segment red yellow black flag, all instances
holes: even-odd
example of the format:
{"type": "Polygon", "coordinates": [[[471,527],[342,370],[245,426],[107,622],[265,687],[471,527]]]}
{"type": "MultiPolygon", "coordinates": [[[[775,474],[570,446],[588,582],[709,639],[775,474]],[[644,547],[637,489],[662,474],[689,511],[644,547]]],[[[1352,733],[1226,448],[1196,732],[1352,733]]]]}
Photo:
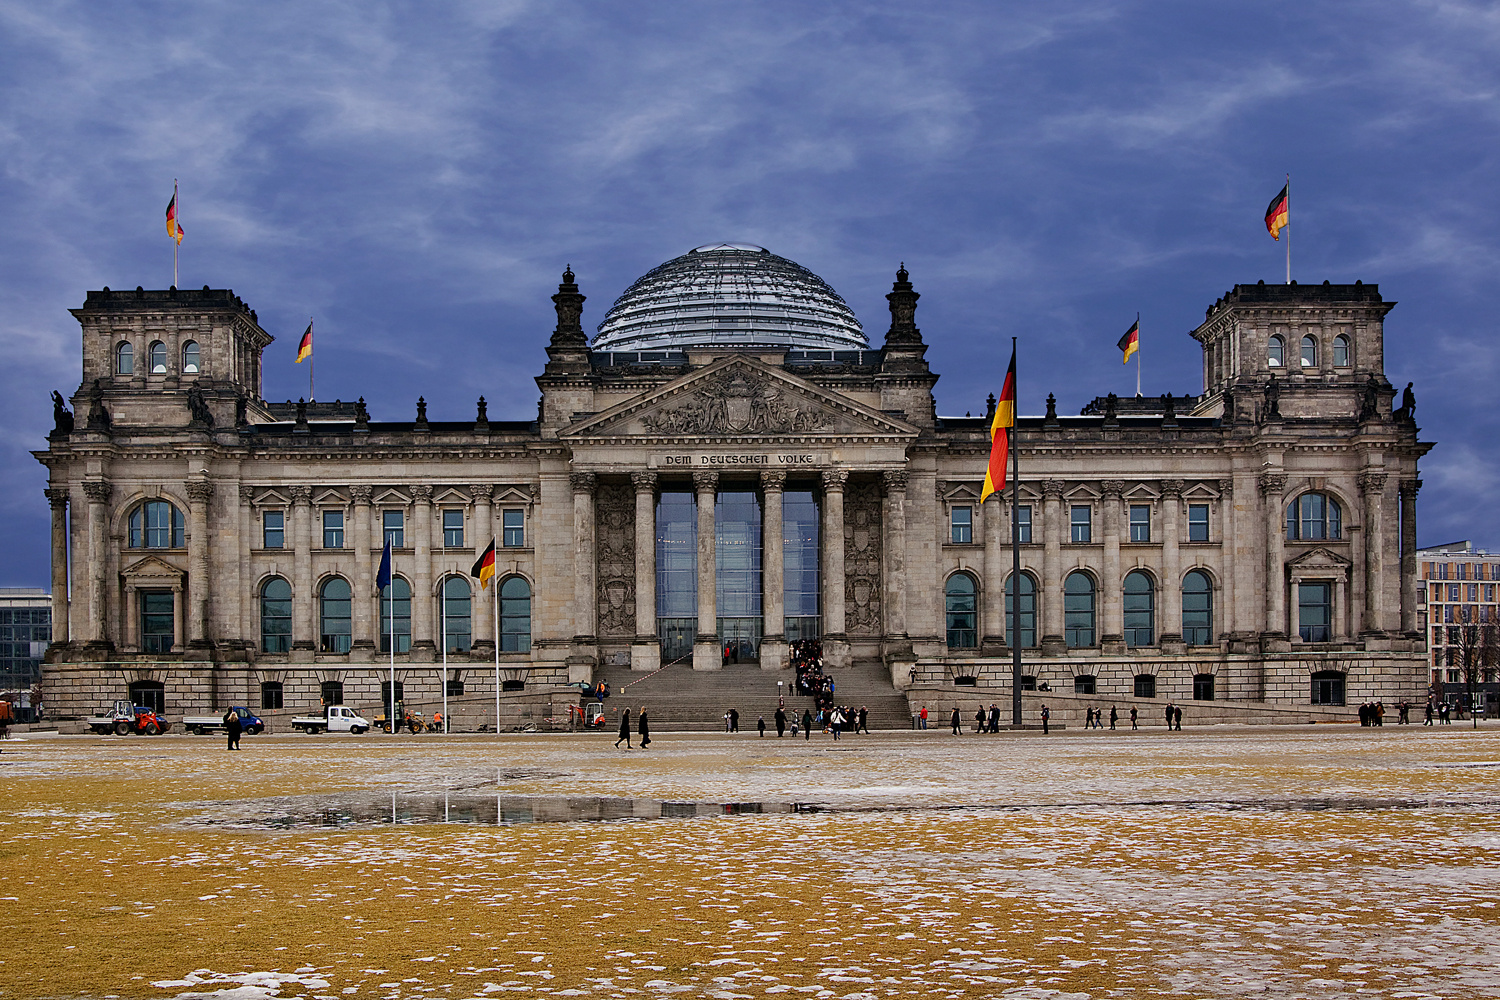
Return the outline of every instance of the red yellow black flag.
{"type": "Polygon", "coordinates": [[[490,581],[495,574],[495,542],[493,538],[483,553],[476,561],[471,569],[470,575],[479,580],[482,589],[486,589],[490,581]]]}
{"type": "Polygon", "coordinates": [[[1123,351],[1123,363],[1127,364],[1133,354],[1138,351],[1139,335],[1139,321],[1137,320],[1121,338],[1117,343],[1117,348],[1123,351]]]}
{"type": "Polygon", "coordinates": [[[1265,219],[1266,228],[1275,240],[1279,241],[1279,233],[1281,229],[1289,224],[1289,182],[1277,196],[1273,198],[1267,209],[1265,219]]]}
{"type": "Polygon", "coordinates": [[[1016,388],[1016,355],[1014,347],[991,427],[992,446],[981,497],[981,504],[992,493],[1003,490],[1006,486],[1007,464],[1009,453],[1009,431],[1015,424],[1016,388]]]}

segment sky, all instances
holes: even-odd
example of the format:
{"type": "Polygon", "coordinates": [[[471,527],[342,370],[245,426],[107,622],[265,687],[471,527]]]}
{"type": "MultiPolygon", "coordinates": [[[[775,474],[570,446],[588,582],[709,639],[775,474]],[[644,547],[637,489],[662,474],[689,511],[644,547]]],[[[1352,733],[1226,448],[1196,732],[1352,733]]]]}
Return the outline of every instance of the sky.
{"type": "Polygon", "coordinates": [[[307,395],[306,365],[293,365],[298,334],[315,317],[319,399],[366,397],[373,420],[411,420],[421,394],[433,419],[470,419],[482,393],[493,419],[532,419],[560,272],[571,264],[584,294],[587,331],[638,275],[700,244],[757,243],[818,273],[846,298],[877,347],[890,320],[884,296],[903,261],[922,297],[918,309],[942,415],[982,411],[1020,337],[1020,411],[1039,414],[1050,391],[1064,414],[1109,391],[1135,392],[1114,343],[1140,312],[1144,392],[1202,392],[1200,349],[1187,334],[1233,284],[1284,280],[1284,250],[1263,228],[1265,206],[1292,175],[1291,269],[1299,282],[1374,282],[1396,307],[1386,320],[1385,365],[1391,383],[1415,382],[1421,439],[1438,443],[1422,463],[1418,543],[1500,544],[1485,504],[1500,486],[1500,409],[1489,404],[1500,362],[1491,297],[1500,285],[1500,7],[1481,3],[983,2],[474,2],[0,3],[0,350],[0,511],[10,528],[0,554],[0,586],[49,586],[45,470],[33,458],[51,427],[50,390],[72,395],[82,377],[77,308],[89,289],[169,286],[173,251],[162,217],[177,178],[183,228],[180,285],[234,289],[277,339],[265,352],[263,397],[275,401],[307,395]]]}

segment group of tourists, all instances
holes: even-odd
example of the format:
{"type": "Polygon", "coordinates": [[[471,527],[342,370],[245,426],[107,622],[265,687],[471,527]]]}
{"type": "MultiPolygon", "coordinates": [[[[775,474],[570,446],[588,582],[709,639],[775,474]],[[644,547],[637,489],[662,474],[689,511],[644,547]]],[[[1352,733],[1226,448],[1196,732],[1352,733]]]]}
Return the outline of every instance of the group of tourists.
{"type": "Polygon", "coordinates": [[[791,665],[795,672],[795,691],[800,695],[813,697],[817,709],[827,711],[833,708],[834,681],[824,673],[821,640],[795,640],[790,646],[789,654],[791,665]]]}
{"type": "MultiPolygon", "coordinates": [[[[625,750],[632,749],[631,740],[631,728],[630,711],[628,707],[621,710],[618,739],[614,742],[617,749],[622,741],[626,744],[625,750]]],[[[647,710],[643,705],[639,711],[637,718],[637,727],[640,749],[647,749],[651,741],[647,710]]]]}

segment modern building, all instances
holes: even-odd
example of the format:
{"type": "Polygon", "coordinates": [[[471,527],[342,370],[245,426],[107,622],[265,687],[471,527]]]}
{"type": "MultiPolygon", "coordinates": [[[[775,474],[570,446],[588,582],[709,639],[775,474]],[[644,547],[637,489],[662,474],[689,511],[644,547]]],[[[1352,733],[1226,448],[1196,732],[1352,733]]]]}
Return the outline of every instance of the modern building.
{"type": "Polygon", "coordinates": [[[1496,668],[1500,666],[1500,648],[1490,648],[1500,637],[1500,593],[1500,555],[1474,549],[1468,540],[1424,548],[1418,551],[1418,595],[1423,609],[1418,624],[1429,636],[1432,693],[1439,699],[1467,707],[1468,679],[1465,675],[1466,653],[1479,670],[1475,693],[1480,704],[1495,704],[1500,693],[1500,685],[1496,684],[1496,668]],[[1493,632],[1483,626],[1496,626],[1493,632]],[[1464,628],[1477,625],[1480,629],[1464,628]]]}
{"type": "Polygon", "coordinates": [[[990,443],[987,417],[940,417],[914,288],[903,266],[889,291],[890,326],[875,344],[842,298],[813,272],[757,246],[700,246],[654,269],[623,292],[590,338],[581,323],[585,299],[570,270],[562,276],[535,421],[490,421],[482,397],[472,417],[375,419],[360,401],[271,403],[261,397],[261,354],[273,339],[230,290],[94,290],[74,313],[82,327],[82,378],[39,459],[50,470],[55,638],[46,669],[49,705],[80,713],[116,692],[162,692],[169,714],[233,701],[296,710],[334,699],[376,706],[385,700],[391,642],[405,699],[493,698],[495,681],[516,704],[612,673],[787,666],[789,643],[818,637],[831,670],[872,670],[915,704],[942,697],[1009,698],[1011,643],[1024,652],[1023,686],[1062,696],[1214,702],[1269,718],[1375,699],[1424,698],[1428,655],[1418,621],[1415,505],[1421,454],[1411,398],[1397,408],[1383,368],[1386,302],[1375,285],[1238,285],[1213,303],[1192,336],[1203,353],[1202,393],[1151,399],[1098,398],[1080,414],[1021,417],[1019,499],[979,498],[990,443]],[[497,547],[495,587],[481,592],[467,572],[493,538],[497,547]],[[394,597],[378,595],[373,578],[385,539],[395,548],[394,597]],[[1022,575],[1011,582],[1010,517],[1020,530],[1022,575]]]}
{"type": "Polygon", "coordinates": [[[32,689],[41,679],[41,668],[45,653],[51,641],[51,598],[45,590],[25,588],[0,588],[0,695],[5,695],[23,721],[30,719],[36,707],[32,701],[32,689]]]}

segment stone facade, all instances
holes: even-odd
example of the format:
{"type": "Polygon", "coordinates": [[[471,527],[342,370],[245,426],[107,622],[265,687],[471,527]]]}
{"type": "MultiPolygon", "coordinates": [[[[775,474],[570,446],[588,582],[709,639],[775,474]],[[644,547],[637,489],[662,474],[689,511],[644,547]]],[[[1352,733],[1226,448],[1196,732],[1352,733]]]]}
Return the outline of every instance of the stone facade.
{"type": "Polygon", "coordinates": [[[1410,399],[1397,408],[1383,370],[1383,302],[1375,285],[1237,286],[1212,306],[1193,336],[1203,347],[1205,390],[1200,396],[1096,400],[1080,415],[1019,418],[1020,494],[979,498],[990,442],[987,418],[938,418],[913,289],[903,268],[890,294],[892,323],[880,350],[825,352],[692,344],[653,355],[592,352],[580,321],[584,299],[569,271],[559,287],[537,421],[490,421],[482,398],[473,421],[374,421],[363,402],[269,404],[260,397],[260,354],[272,339],[231,291],[94,291],[74,313],[83,327],[83,379],[39,459],[50,470],[55,638],[45,671],[48,704],[56,714],[83,714],[136,686],[160,685],[169,715],[265,700],[275,684],[287,711],[314,708],[336,682],[346,702],[374,709],[388,678],[384,607],[373,581],[385,536],[393,530],[395,571],[411,600],[397,596],[397,675],[409,703],[440,699],[443,679],[465,699],[531,701],[566,698],[567,686],[616,672],[657,670],[671,656],[657,589],[679,579],[659,565],[658,501],[669,492],[695,505],[695,603],[682,655],[701,671],[722,667],[726,597],[715,586],[729,543],[716,540],[716,500],[729,491],[754,494],[762,520],[754,651],[767,671],[787,666],[784,498],[811,496],[817,508],[817,626],[830,667],[878,663],[914,702],[970,685],[1010,696],[1005,583],[1011,572],[1011,510],[1021,512],[1023,682],[1042,691],[1241,702],[1300,711],[1319,697],[1358,701],[1424,699],[1427,659],[1417,619],[1415,515],[1420,443],[1410,399]],[[481,592],[467,573],[494,537],[495,584],[481,592]],[[473,599],[439,599],[455,580],[473,599]]]}

